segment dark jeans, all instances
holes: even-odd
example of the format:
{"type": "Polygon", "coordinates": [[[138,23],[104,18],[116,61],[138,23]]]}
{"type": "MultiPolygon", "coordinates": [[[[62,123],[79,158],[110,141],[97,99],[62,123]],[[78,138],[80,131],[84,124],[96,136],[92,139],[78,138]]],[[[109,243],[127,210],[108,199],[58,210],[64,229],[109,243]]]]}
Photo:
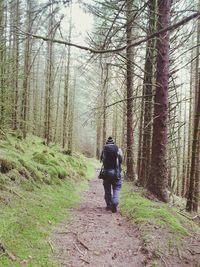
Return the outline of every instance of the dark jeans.
{"type": "Polygon", "coordinates": [[[114,181],[111,179],[105,179],[103,182],[105,193],[105,199],[107,207],[110,208],[114,205],[117,207],[119,203],[119,199],[120,191],[122,184],[122,180],[120,179],[116,180],[118,181],[114,181]]]}

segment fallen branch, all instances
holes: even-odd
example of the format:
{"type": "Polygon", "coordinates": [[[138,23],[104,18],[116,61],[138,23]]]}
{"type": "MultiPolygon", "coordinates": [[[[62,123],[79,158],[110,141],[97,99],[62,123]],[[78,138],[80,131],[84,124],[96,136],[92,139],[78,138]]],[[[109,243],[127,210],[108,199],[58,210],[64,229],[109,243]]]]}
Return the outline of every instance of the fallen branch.
{"type": "Polygon", "coordinates": [[[200,215],[196,215],[193,217],[191,217],[185,214],[186,213],[178,212],[179,214],[185,217],[190,220],[195,220],[196,218],[200,218],[200,215]]]}
{"type": "Polygon", "coordinates": [[[81,240],[80,239],[78,233],[71,231],[63,231],[65,232],[60,232],[57,234],[70,234],[70,233],[75,235],[76,237],[77,242],[81,244],[85,249],[89,251],[90,250],[88,246],[84,244],[85,243],[81,240]]]}

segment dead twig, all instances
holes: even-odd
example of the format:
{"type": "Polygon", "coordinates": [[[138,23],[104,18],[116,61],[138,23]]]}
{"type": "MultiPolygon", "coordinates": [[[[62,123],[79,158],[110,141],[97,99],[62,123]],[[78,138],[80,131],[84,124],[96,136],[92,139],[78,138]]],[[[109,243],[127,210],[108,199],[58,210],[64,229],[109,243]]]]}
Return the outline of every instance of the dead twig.
{"type": "Polygon", "coordinates": [[[77,239],[77,240],[85,249],[89,251],[90,250],[87,246],[87,245],[84,244],[83,241],[81,241],[78,235],[78,233],[76,237],[77,239]]]}
{"type": "Polygon", "coordinates": [[[79,251],[78,252],[84,256],[85,255],[84,252],[83,252],[79,249],[78,245],[74,243],[75,248],[79,251]]]}
{"type": "Polygon", "coordinates": [[[61,232],[57,232],[57,234],[72,234],[77,235],[77,233],[70,231],[63,231],[61,232]]]}
{"type": "Polygon", "coordinates": [[[168,266],[165,260],[161,254],[165,254],[161,251],[156,251],[156,253],[160,258],[163,263],[164,263],[165,267],[169,267],[168,266]]]}
{"type": "Polygon", "coordinates": [[[17,196],[21,199],[24,199],[24,197],[19,194],[13,189],[8,189],[9,192],[16,195],[17,196]]]}
{"type": "Polygon", "coordinates": [[[87,264],[89,264],[91,263],[83,258],[80,258],[81,260],[87,264]]]}
{"type": "Polygon", "coordinates": [[[196,255],[194,254],[196,253],[188,248],[187,249],[192,255],[196,255]]]}
{"type": "Polygon", "coordinates": [[[50,240],[49,239],[48,243],[50,246],[52,252],[54,253],[54,249],[52,244],[50,240]]]}
{"type": "Polygon", "coordinates": [[[180,260],[182,260],[182,259],[179,248],[177,246],[177,252],[180,260]]]}

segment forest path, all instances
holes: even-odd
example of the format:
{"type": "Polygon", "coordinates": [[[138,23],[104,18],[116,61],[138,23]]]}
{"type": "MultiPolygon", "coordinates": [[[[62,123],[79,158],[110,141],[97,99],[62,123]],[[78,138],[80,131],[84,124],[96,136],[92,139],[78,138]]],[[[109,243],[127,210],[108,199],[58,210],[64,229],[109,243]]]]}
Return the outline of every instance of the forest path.
{"type": "Polygon", "coordinates": [[[105,210],[104,192],[101,180],[96,179],[90,183],[90,187],[89,190],[83,193],[83,199],[82,203],[79,207],[72,210],[72,218],[71,222],[63,222],[58,229],[54,232],[53,241],[53,245],[56,249],[56,258],[60,265],[60,266],[75,267],[83,266],[102,267],[120,266],[133,267],[147,266],[145,256],[143,253],[142,246],[137,228],[130,224],[121,216],[119,212],[115,213],[105,210]]]}

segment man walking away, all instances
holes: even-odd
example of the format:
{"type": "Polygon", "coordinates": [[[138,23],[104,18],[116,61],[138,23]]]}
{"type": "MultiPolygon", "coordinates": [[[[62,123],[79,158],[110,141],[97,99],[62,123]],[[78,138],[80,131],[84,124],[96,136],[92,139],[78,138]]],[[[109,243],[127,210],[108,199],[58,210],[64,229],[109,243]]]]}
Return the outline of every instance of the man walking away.
{"type": "Polygon", "coordinates": [[[122,151],[114,142],[111,136],[107,140],[103,150],[101,154],[101,158],[100,159],[103,163],[103,182],[105,194],[106,208],[107,210],[111,210],[113,213],[117,212],[117,207],[119,203],[119,199],[120,191],[122,183],[121,174],[121,165],[123,156],[122,151]]]}

